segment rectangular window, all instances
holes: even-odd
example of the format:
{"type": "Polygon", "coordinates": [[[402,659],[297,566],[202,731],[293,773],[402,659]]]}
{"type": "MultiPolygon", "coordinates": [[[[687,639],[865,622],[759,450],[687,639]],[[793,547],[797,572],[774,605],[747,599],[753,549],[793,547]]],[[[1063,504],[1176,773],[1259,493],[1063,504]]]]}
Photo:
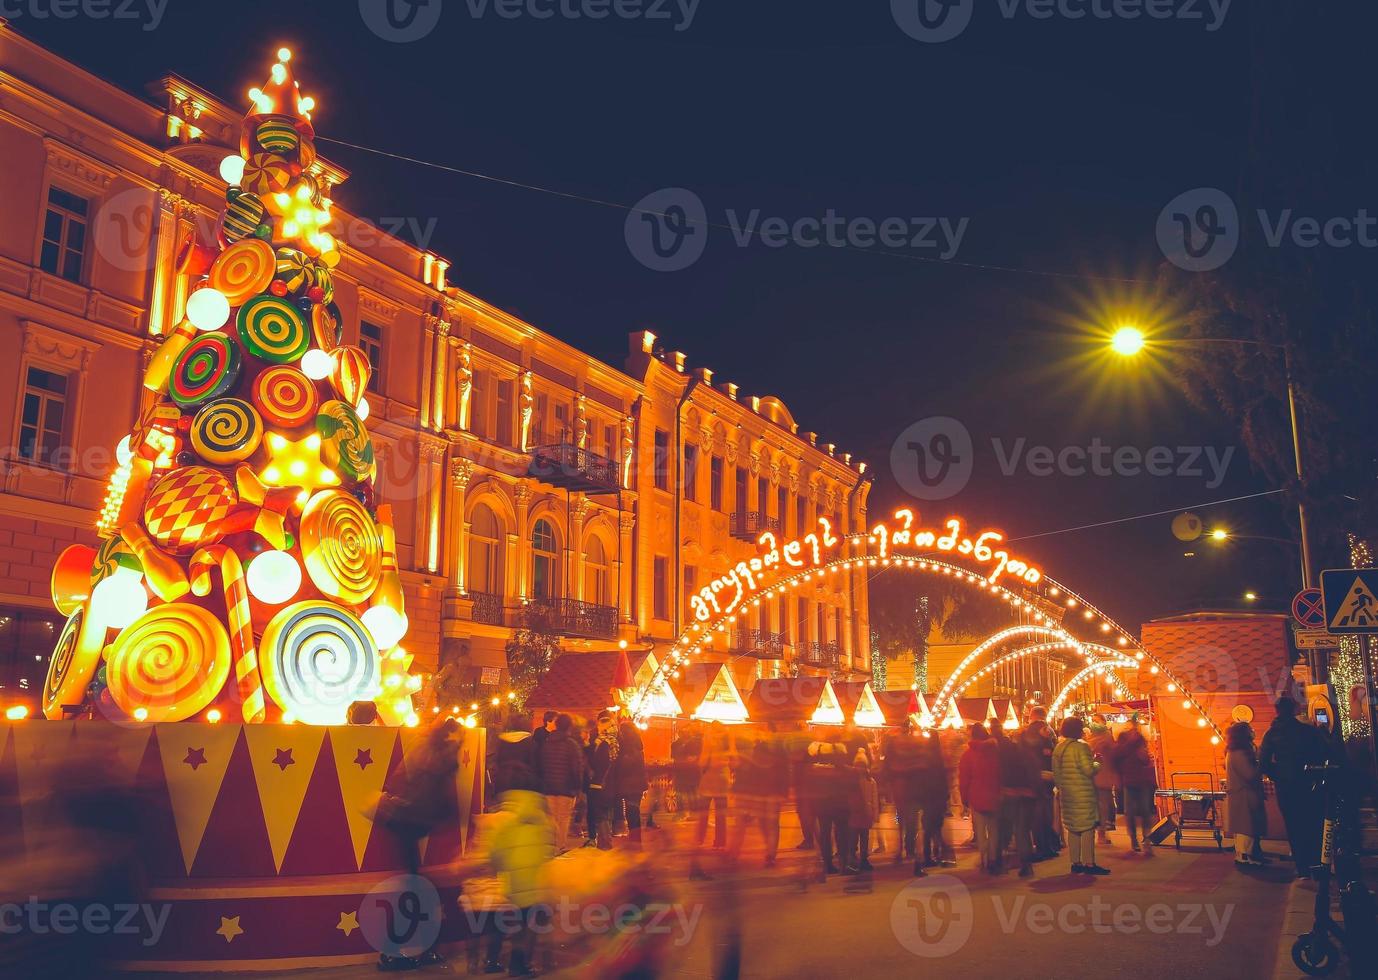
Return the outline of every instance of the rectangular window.
{"type": "Polygon", "coordinates": [[[573,443],[573,434],[569,424],[569,406],[562,402],[557,402],[554,406],[554,434],[558,443],[565,444],[573,443]]]}
{"type": "Polygon", "coordinates": [[[698,571],[696,566],[686,565],[683,570],[683,584],[685,605],[687,610],[690,600],[698,589],[698,581],[697,577],[698,571]]]}
{"type": "Polygon", "coordinates": [[[43,235],[40,253],[40,269],[73,282],[82,282],[88,219],[89,203],[86,199],[52,185],[49,189],[43,227],[43,235]]]}
{"type": "Polygon", "coordinates": [[[758,477],[757,486],[757,508],[762,515],[767,515],[769,506],[769,480],[765,477],[758,477]]]}
{"type": "Polygon", "coordinates": [[[778,600],[780,605],[779,611],[780,617],[780,631],[783,635],[786,643],[793,643],[793,600],[788,597],[782,597],[778,600]]]}
{"type": "Polygon", "coordinates": [[[748,480],[748,475],[746,470],[740,466],[735,469],[733,509],[740,512],[746,511],[748,504],[747,494],[748,480]]]}
{"type": "Polygon", "coordinates": [[[654,432],[654,457],[653,461],[655,485],[657,489],[669,491],[670,485],[669,432],[657,428],[654,432]]]}
{"type": "Polygon", "coordinates": [[[697,490],[697,477],[699,454],[698,445],[691,443],[687,443],[684,448],[683,492],[686,500],[696,503],[698,499],[697,490]]]}
{"type": "Polygon", "coordinates": [[[604,426],[604,436],[605,454],[609,459],[616,460],[620,458],[619,443],[619,428],[617,424],[613,423],[609,423],[604,426]]]}
{"type": "Polygon", "coordinates": [[[721,457],[714,455],[710,461],[710,505],[712,509],[720,512],[723,511],[723,461],[721,457]]]}
{"type": "Polygon", "coordinates": [[[807,514],[807,501],[805,496],[802,495],[796,498],[796,526],[794,532],[795,535],[802,536],[807,533],[808,529],[807,514]]]}
{"type": "Polygon", "coordinates": [[[510,379],[499,379],[496,385],[495,429],[493,436],[499,444],[509,447],[515,445],[514,434],[515,421],[513,400],[514,392],[514,381],[510,379]]]}
{"type": "Polygon", "coordinates": [[[360,323],[360,348],[367,354],[373,369],[367,386],[369,391],[380,394],[383,390],[382,383],[384,364],[383,332],[380,326],[365,321],[360,323]]]}
{"type": "Polygon", "coordinates": [[[481,438],[488,439],[493,438],[490,399],[492,395],[492,374],[486,370],[476,370],[473,374],[470,413],[470,430],[481,438]]]}
{"type": "Polygon", "coordinates": [[[547,443],[546,435],[548,430],[547,415],[549,403],[548,396],[544,393],[536,393],[534,401],[530,435],[530,446],[541,446],[547,443]]]}
{"type": "Polygon", "coordinates": [[[668,573],[669,559],[663,556],[656,556],[653,561],[653,617],[658,620],[669,620],[668,590],[668,573]]]}
{"type": "Polygon", "coordinates": [[[27,371],[21,409],[19,451],[20,457],[39,463],[49,463],[61,444],[65,429],[68,380],[67,376],[30,366],[27,371]]]}
{"type": "Polygon", "coordinates": [[[777,515],[781,534],[788,534],[787,525],[789,515],[788,498],[788,489],[784,486],[778,487],[777,502],[777,515]]]}

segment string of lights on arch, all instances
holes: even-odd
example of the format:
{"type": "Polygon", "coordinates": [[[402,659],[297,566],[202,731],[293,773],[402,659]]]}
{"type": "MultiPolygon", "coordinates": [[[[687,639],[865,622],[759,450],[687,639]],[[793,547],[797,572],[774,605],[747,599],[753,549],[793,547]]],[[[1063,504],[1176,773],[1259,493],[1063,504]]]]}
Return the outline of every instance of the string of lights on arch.
{"type": "MultiPolygon", "coordinates": [[[[652,693],[662,690],[688,663],[712,646],[714,634],[726,634],[744,612],[800,588],[821,582],[843,571],[868,568],[917,570],[953,578],[997,598],[1034,620],[1030,625],[1057,639],[1071,642],[1090,662],[1096,650],[1101,656],[1088,666],[1092,673],[1148,663],[1150,675],[1166,677],[1168,693],[1182,693],[1181,709],[1195,713],[1197,727],[1212,729],[1211,745],[1219,745],[1223,735],[1196,697],[1167,666],[1100,608],[1037,568],[997,550],[1005,537],[994,530],[964,537],[961,519],[953,518],[945,522],[946,534],[911,531],[915,513],[904,508],[896,512],[897,528],[878,523],[871,532],[836,536],[827,518],[820,518],[816,530],[779,548],[772,532],[763,533],[758,542],[767,552],[735,566],[727,574],[707,584],[692,598],[697,618],[678,636],[652,676],[634,692],[628,703],[629,714],[640,722],[648,712],[652,693]],[[1114,646],[1077,639],[1059,621],[1042,610],[1045,605],[1061,605],[1068,615],[1079,609],[1084,623],[1096,626],[1114,646]],[[890,553],[891,546],[911,541],[968,559],[975,564],[992,564],[992,572],[976,571],[927,551],[918,554],[890,553]],[[711,609],[705,602],[735,586],[738,595],[724,608],[715,602],[711,609]],[[824,551],[843,544],[864,549],[859,554],[826,557],[824,551]],[[769,571],[782,568],[786,573],[766,582],[769,571]],[[1011,578],[1019,583],[1014,589],[1002,584],[1001,577],[1011,578]]],[[[973,660],[970,653],[948,684],[973,660]]],[[[932,706],[934,711],[947,700],[940,695],[932,706]]],[[[1126,694],[1123,683],[1115,676],[1116,690],[1126,694]]]]}

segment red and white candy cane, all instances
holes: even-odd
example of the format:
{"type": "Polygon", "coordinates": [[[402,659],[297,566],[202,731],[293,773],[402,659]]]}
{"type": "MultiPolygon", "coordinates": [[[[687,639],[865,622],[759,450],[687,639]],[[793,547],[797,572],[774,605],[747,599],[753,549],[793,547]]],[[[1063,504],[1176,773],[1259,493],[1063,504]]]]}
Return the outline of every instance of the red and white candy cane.
{"type": "Polygon", "coordinates": [[[237,554],[228,546],[221,544],[199,549],[192,557],[190,567],[192,592],[199,596],[209,595],[211,585],[210,570],[219,567],[226,599],[235,680],[241,703],[243,720],[252,723],[262,722],[266,716],[264,690],[258,665],[248,592],[242,564],[237,554]]]}

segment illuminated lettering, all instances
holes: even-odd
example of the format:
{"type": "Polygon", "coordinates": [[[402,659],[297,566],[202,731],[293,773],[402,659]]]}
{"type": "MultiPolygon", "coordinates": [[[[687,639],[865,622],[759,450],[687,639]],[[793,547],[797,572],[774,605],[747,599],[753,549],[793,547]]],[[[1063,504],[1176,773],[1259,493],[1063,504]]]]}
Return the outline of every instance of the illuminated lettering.
{"type": "Polygon", "coordinates": [[[790,541],[784,547],[784,559],[787,564],[796,567],[803,567],[804,563],[797,557],[801,550],[801,542],[797,541],[790,541]]]}

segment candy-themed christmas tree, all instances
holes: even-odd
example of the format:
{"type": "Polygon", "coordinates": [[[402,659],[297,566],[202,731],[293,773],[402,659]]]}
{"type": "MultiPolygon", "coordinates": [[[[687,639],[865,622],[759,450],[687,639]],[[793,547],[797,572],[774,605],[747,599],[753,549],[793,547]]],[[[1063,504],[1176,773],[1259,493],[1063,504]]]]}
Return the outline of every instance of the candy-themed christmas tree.
{"type": "Polygon", "coordinates": [[[53,600],[68,620],[54,649],[41,701],[50,720],[94,708],[94,715],[164,723],[198,717],[339,725],[353,702],[374,701],[387,724],[416,724],[410,694],[421,686],[401,645],[407,626],[390,507],[374,503],[375,455],[365,424],[371,363],[363,350],[343,344],[332,278],[341,254],[329,231],[330,207],[314,172],[313,100],[302,95],[284,48],[241,126],[240,153],[224,160],[220,174],[229,184],[215,244],[190,238],[179,251],[178,271],[192,280],[183,318],[154,354],[143,377],[147,405],[133,432],[121,443],[99,526],[100,548],[74,544],[60,556],[53,574],[53,600]]]}

